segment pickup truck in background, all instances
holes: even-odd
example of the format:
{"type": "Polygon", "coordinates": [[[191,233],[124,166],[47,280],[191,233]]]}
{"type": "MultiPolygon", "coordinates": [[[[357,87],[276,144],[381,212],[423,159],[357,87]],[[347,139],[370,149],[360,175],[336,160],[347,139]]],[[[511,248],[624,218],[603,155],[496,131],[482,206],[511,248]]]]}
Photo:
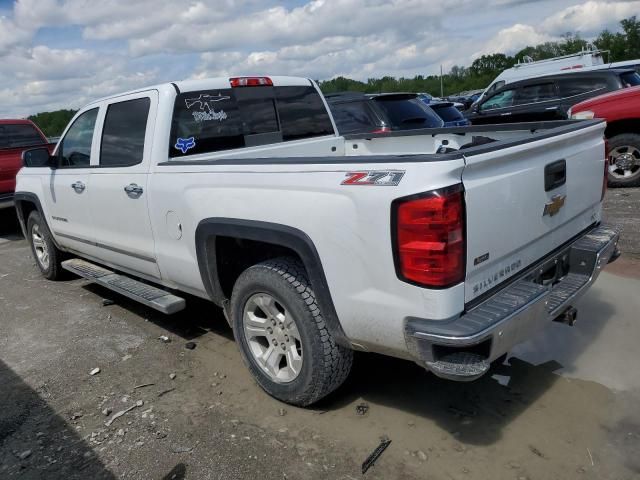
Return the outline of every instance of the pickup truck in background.
{"type": "Polygon", "coordinates": [[[185,293],[204,298],[223,308],[245,363],[261,387],[273,397],[295,405],[309,406],[336,389],[348,377],[354,350],[376,352],[414,361],[440,377],[466,382],[481,377],[494,361],[554,319],[572,325],[577,314],[572,305],[593,283],[604,266],[617,256],[618,231],[601,223],[606,167],[603,134],[606,124],[601,120],[407,130],[378,134],[339,135],[325,100],[313,80],[291,77],[231,77],[182,81],[155,86],[95,101],[77,112],[51,156],[45,148],[24,152],[25,166],[18,176],[16,203],[19,219],[42,275],[54,281],[65,269],[168,314],[185,308],[185,293]]]}
{"type": "MultiPolygon", "coordinates": [[[[13,207],[13,200],[16,180],[16,176],[22,165],[21,155],[24,150],[29,148],[48,144],[47,139],[35,124],[28,120],[10,120],[0,120],[0,209],[9,207],[13,207]]],[[[53,145],[48,148],[53,152],[53,145]]]]}
{"type": "Polygon", "coordinates": [[[640,186],[640,86],[611,92],[579,103],[571,108],[569,114],[572,119],[588,119],[599,118],[608,121],[604,136],[608,139],[609,179],[609,186],[616,187],[635,187],[640,186]]]}

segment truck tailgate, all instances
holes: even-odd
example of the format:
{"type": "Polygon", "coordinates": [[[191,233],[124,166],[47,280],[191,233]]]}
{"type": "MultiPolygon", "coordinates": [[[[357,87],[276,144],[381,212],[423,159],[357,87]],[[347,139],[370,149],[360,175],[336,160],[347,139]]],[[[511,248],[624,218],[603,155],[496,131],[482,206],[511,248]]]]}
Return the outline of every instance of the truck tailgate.
{"type": "Polygon", "coordinates": [[[604,165],[604,123],[591,123],[584,127],[564,129],[556,135],[545,134],[539,139],[509,145],[495,150],[487,149],[465,155],[465,166],[462,177],[466,202],[467,273],[465,281],[465,303],[471,302],[532,264],[600,220],[604,165]],[[566,177],[562,183],[563,169],[566,177]]]}

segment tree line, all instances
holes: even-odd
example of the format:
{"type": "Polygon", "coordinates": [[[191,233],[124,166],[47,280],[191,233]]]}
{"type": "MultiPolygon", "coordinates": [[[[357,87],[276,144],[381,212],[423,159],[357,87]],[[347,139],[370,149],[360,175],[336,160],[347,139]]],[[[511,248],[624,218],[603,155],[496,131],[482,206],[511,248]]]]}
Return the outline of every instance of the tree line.
{"type": "MultiPolygon", "coordinates": [[[[458,92],[485,88],[501,71],[513,66],[527,55],[534,60],[541,60],[576,53],[587,47],[589,43],[577,34],[566,33],[560,41],[547,42],[534,46],[527,46],[512,56],[498,53],[478,57],[469,67],[454,66],[442,78],[445,96],[458,92]]],[[[324,93],[330,93],[344,91],[358,91],[368,93],[403,91],[404,92],[426,92],[436,95],[440,94],[441,80],[439,75],[417,75],[411,78],[385,76],[381,78],[371,78],[364,82],[343,77],[339,77],[318,83],[324,93]]],[[[620,21],[621,31],[614,32],[604,29],[591,43],[600,50],[609,50],[604,59],[607,63],[640,58],[640,22],[635,16],[620,21]]]]}
{"type": "MultiPolygon", "coordinates": [[[[560,41],[547,42],[534,46],[527,46],[512,56],[499,53],[484,55],[476,59],[469,67],[455,66],[443,76],[444,94],[448,95],[458,92],[485,88],[498,74],[514,65],[526,55],[536,61],[579,52],[588,46],[588,42],[576,34],[566,33],[560,41]]],[[[367,93],[388,92],[428,92],[436,95],[440,94],[440,75],[417,75],[412,78],[385,76],[381,78],[371,78],[364,82],[343,77],[318,82],[324,94],[342,91],[358,91],[367,93]]],[[[635,15],[620,22],[620,31],[614,32],[603,30],[592,43],[598,49],[608,51],[607,63],[640,58],[640,22],[635,15]]],[[[72,110],[60,110],[51,112],[44,112],[28,117],[40,127],[47,136],[59,136],[76,111],[72,110]]]]}

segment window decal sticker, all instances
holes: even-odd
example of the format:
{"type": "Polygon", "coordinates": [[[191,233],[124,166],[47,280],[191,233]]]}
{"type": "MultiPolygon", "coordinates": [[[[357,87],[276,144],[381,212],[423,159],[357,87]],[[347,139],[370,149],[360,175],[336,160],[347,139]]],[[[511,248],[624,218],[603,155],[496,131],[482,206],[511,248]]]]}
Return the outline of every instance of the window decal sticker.
{"type": "Polygon", "coordinates": [[[214,108],[214,103],[222,101],[229,100],[231,96],[219,95],[201,94],[196,98],[191,98],[185,99],[185,104],[188,110],[197,105],[198,107],[198,111],[191,111],[192,114],[195,121],[199,122],[215,120],[222,122],[227,119],[227,113],[222,109],[216,112],[214,108]]]}
{"type": "Polygon", "coordinates": [[[184,154],[190,149],[195,147],[196,144],[194,136],[186,139],[182,138],[178,138],[174,147],[175,148],[179,150],[184,154]]]}

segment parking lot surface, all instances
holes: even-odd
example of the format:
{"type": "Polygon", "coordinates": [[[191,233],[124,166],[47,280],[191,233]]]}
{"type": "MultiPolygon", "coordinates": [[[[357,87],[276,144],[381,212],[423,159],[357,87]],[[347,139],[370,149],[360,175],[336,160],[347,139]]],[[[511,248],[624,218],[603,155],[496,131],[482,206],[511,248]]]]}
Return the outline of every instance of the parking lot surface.
{"type": "Polygon", "coordinates": [[[344,386],[328,399],[308,410],[282,405],[262,392],[242,365],[231,331],[217,307],[191,298],[186,310],[169,318],[75,277],[58,283],[42,280],[10,211],[0,214],[0,478],[154,479],[320,478],[487,479],[640,479],[640,459],[637,454],[640,437],[640,348],[640,340],[639,215],[640,188],[609,191],[606,212],[608,220],[624,225],[623,258],[607,268],[593,288],[577,305],[579,313],[576,327],[551,324],[535,338],[517,348],[503,366],[478,381],[466,384],[438,380],[413,363],[370,354],[357,354],[354,370],[344,386]],[[360,466],[384,435],[393,442],[363,477],[360,466]],[[194,349],[184,348],[188,341],[196,344],[194,349]]]}

